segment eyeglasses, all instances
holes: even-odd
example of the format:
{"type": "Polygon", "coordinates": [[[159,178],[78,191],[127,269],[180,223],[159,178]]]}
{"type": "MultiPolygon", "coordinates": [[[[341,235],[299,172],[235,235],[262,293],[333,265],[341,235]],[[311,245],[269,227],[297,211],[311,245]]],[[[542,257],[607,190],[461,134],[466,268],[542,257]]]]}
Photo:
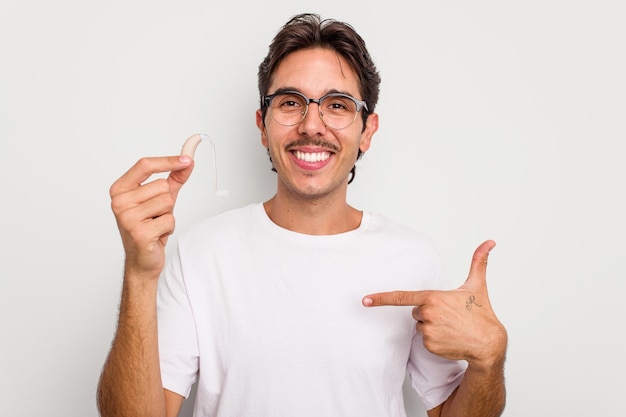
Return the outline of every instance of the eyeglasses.
{"type": "Polygon", "coordinates": [[[311,99],[296,91],[282,91],[271,95],[263,96],[262,101],[264,105],[271,108],[271,116],[278,123],[284,126],[293,126],[299,124],[306,116],[310,103],[317,103],[320,117],[325,125],[333,129],[343,129],[351,125],[357,117],[358,112],[362,109],[368,110],[365,102],[343,93],[329,93],[318,99],[311,99]]]}

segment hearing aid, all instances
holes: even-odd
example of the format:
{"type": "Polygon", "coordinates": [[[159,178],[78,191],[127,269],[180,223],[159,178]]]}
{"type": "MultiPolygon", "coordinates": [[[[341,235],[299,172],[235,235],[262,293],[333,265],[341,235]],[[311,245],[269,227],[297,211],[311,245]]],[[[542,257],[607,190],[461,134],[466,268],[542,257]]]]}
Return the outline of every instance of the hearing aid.
{"type": "Polygon", "coordinates": [[[214,185],[214,191],[217,196],[228,196],[229,192],[226,190],[219,189],[217,179],[217,170],[215,144],[213,140],[206,134],[199,133],[191,136],[186,139],[182,147],[180,155],[185,155],[189,156],[194,160],[195,153],[198,146],[202,141],[208,141],[211,146],[213,161],[214,185]]]}

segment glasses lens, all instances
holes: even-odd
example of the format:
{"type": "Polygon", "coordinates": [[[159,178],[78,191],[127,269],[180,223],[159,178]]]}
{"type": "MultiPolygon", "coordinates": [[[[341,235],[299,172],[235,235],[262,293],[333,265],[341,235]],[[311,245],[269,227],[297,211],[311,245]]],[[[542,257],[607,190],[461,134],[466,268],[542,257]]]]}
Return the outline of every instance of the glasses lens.
{"type": "Polygon", "coordinates": [[[357,104],[351,97],[341,94],[332,94],[325,97],[320,104],[320,114],[325,124],[332,128],[339,129],[347,127],[355,120],[357,113],[357,104]]]}
{"type": "Polygon", "coordinates": [[[272,115],[275,121],[282,125],[289,126],[298,124],[303,118],[305,114],[307,106],[305,98],[295,93],[280,93],[273,97],[272,101],[271,101],[272,115]]]}

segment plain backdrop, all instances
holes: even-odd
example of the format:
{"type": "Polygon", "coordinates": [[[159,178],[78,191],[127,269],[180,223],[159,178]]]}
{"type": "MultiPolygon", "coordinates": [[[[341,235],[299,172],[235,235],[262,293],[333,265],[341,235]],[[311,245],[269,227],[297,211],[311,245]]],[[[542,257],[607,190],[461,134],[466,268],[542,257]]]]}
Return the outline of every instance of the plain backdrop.
{"type": "MultiPolygon", "coordinates": [[[[182,191],[177,208],[177,235],[203,217],[271,197],[276,183],[253,120],[258,103],[255,74],[273,35],[292,14],[308,11],[350,22],[364,37],[382,75],[379,130],[371,148],[358,165],[356,181],[349,187],[349,202],[359,208],[378,212],[427,233],[437,243],[454,287],[464,282],[474,248],[488,238],[498,242],[490,257],[488,280],[493,307],[509,333],[506,417],[618,415],[623,412],[625,332],[626,206],[624,202],[626,111],[626,7],[623,1],[358,1],[268,2],[150,1],[0,1],[0,233],[0,412],[3,416],[96,417],[95,395],[97,381],[114,333],[121,286],[123,253],[108,195],[109,186],[141,156],[177,154],[186,136],[203,131],[215,139],[219,186],[230,191],[229,197],[216,197],[210,147],[199,147],[194,175],[182,191]]],[[[421,403],[407,391],[408,416],[425,416],[421,403]]]]}

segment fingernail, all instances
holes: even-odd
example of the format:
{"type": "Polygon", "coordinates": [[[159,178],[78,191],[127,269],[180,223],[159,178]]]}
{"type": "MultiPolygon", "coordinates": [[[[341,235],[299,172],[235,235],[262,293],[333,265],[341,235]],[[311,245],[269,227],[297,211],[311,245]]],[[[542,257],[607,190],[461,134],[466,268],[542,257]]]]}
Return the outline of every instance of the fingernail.
{"type": "Polygon", "coordinates": [[[362,301],[363,305],[366,306],[371,306],[373,304],[373,300],[369,297],[364,297],[362,301]]]}
{"type": "Polygon", "coordinates": [[[181,163],[187,164],[191,162],[191,157],[188,155],[180,155],[179,159],[181,163]]]}

